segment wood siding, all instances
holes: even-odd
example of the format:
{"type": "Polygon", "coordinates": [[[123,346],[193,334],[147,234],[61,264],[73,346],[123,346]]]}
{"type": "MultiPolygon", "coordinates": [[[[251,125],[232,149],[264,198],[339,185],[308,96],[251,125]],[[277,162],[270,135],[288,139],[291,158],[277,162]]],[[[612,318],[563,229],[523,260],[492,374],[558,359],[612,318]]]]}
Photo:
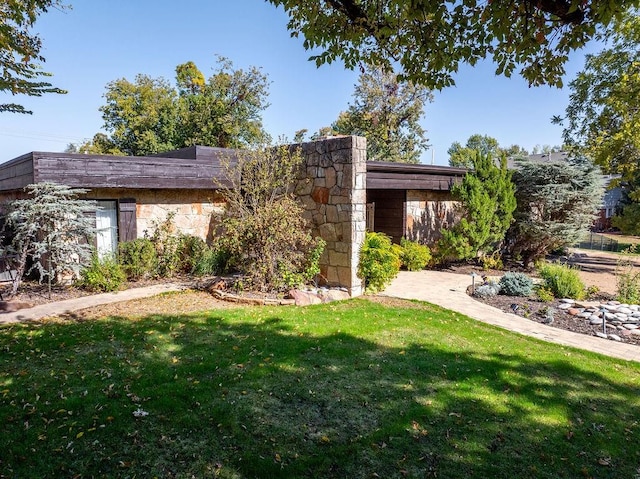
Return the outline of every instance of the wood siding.
{"type": "Polygon", "coordinates": [[[29,184],[34,183],[33,157],[32,153],[28,153],[3,164],[0,165],[0,191],[18,190],[29,184]]]}
{"type": "Polygon", "coordinates": [[[233,163],[237,154],[234,150],[204,147],[192,147],[166,153],[161,156],[131,157],[61,153],[32,152],[0,165],[0,191],[18,190],[29,184],[49,181],[74,187],[86,188],[171,189],[214,189],[225,182],[225,171],[221,165],[221,160],[226,159],[233,163]]]}
{"type": "Polygon", "coordinates": [[[368,162],[367,167],[367,189],[417,190],[449,191],[454,184],[461,181],[467,171],[466,169],[432,165],[417,164],[413,165],[383,162],[368,162]]]}
{"type": "Polygon", "coordinates": [[[99,156],[95,155],[90,156],[62,154],[42,154],[34,153],[34,181],[39,182],[52,181],[73,187],[94,188],[104,187],[115,188],[166,188],[215,189],[214,180],[223,181],[224,173],[218,161],[214,162],[208,159],[186,159],[172,158],[99,156]]]}
{"type": "Polygon", "coordinates": [[[367,204],[374,203],[374,231],[384,233],[391,237],[394,243],[399,243],[405,232],[405,210],[406,192],[403,190],[378,189],[372,190],[367,189],[367,204]]]}
{"type": "Polygon", "coordinates": [[[136,200],[133,198],[121,198],[118,202],[118,223],[119,241],[122,242],[135,240],[137,237],[136,204],[136,200]]]}

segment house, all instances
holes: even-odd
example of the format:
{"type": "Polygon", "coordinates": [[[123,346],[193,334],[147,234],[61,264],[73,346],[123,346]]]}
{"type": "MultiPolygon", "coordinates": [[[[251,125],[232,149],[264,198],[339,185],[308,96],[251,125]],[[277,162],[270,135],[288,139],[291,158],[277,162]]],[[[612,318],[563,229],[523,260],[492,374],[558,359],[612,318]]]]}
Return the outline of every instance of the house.
{"type": "Polygon", "coordinates": [[[468,169],[443,166],[381,162],[368,162],[366,184],[368,212],[368,229],[372,231],[383,232],[390,236],[394,242],[398,243],[402,237],[425,244],[434,244],[441,236],[439,231],[452,225],[455,220],[455,208],[456,204],[451,195],[451,187],[462,180],[468,169]]]}
{"type": "MultiPolygon", "coordinates": [[[[425,165],[404,165],[366,161],[366,140],[360,137],[344,136],[300,144],[304,163],[295,191],[305,209],[304,215],[310,222],[315,234],[328,242],[321,263],[321,271],[328,284],[346,287],[352,295],[359,295],[363,286],[357,275],[358,254],[367,228],[387,233],[397,242],[403,236],[426,242],[433,240],[441,227],[453,220],[453,206],[450,195],[450,187],[462,178],[467,170],[425,165]]],[[[221,159],[233,161],[238,151],[211,147],[195,146],[151,156],[136,157],[66,153],[31,152],[0,165],[0,200],[10,200],[19,197],[25,185],[42,182],[52,182],[89,190],[84,196],[97,202],[101,208],[96,212],[97,248],[103,253],[116,251],[117,243],[141,237],[172,211],[174,224],[183,233],[211,239],[226,205],[216,186],[225,182],[221,159]]]]}

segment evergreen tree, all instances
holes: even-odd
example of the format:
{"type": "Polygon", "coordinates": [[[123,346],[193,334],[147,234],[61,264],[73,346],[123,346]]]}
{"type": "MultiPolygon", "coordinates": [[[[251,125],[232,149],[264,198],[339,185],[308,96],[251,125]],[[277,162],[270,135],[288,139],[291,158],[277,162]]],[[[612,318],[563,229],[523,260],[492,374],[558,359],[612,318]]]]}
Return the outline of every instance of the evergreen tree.
{"type": "Polygon", "coordinates": [[[526,267],[550,252],[576,243],[588,230],[592,224],[597,210],[602,200],[603,190],[600,171],[584,159],[578,162],[563,162],[543,164],[521,162],[520,167],[513,175],[516,191],[517,208],[514,215],[515,221],[507,234],[508,251],[514,256],[521,258],[526,267]]]}
{"type": "Polygon", "coordinates": [[[442,237],[438,244],[439,256],[445,259],[471,259],[496,251],[503,240],[506,232],[511,224],[516,204],[514,192],[515,188],[511,178],[511,172],[507,169],[505,156],[501,160],[498,167],[491,156],[477,152],[473,160],[473,169],[465,175],[461,183],[452,187],[453,198],[460,202],[460,219],[452,228],[441,230],[442,237]]]}
{"type": "Polygon", "coordinates": [[[59,275],[71,273],[77,276],[82,265],[87,263],[90,258],[93,247],[87,240],[95,234],[95,221],[86,213],[95,212],[96,206],[95,202],[77,199],[78,195],[87,192],[81,189],[73,189],[67,186],[46,182],[26,186],[25,191],[29,197],[12,201],[8,207],[5,226],[5,234],[9,234],[10,244],[3,253],[16,257],[16,275],[12,290],[12,295],[16,294],[24,276],[35,270],[41,281],[47,278],[49,286],[59,275]]]}

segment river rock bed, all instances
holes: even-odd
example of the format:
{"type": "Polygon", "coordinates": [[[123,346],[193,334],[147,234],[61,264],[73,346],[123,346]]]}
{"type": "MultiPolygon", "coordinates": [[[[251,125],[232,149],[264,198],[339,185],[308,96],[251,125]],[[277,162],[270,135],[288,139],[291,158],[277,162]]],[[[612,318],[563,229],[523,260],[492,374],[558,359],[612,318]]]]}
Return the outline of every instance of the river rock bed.
{"type": "Polygon", "coordinates": [[[547,303],[531,297],[516,297],[501,295],[483,299],[474,297],[474,299],[502,310],[549,326],[591,336],[598,336],[604,340],[619,341],[640,346],[640,315],[637,314],[640,309],[637,305],[622,304],[606,297],[596,298],[592,301],[577,301],[569,299],[557,300],[547,303]]]}
{"type": "Polygon", "coordinates": [[[615,301],[610,301],[596,305],[584,305],[571,299],[561,299],[558,309],[568,315],[587,322],[591,325],[601,329],[594,334],[604,339],[608,339],[616,341],[622,341],[622,337],[640,337],[640,306],[635,304],[626,304],[615,301]]]}

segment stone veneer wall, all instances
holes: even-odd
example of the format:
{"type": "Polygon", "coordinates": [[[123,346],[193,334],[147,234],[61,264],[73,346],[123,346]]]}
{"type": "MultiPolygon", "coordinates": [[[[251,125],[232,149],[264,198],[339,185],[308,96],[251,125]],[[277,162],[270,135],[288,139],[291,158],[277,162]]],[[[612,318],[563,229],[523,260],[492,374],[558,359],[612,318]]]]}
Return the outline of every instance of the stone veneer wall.
{"type": "Polygon", "coordinates": [[[357,273],[359,252],[365,238],[366,220],[366,139],[361,137],[346,136],[329,138],[312,142],[301,144],[304,163],[295,191],[305,209],[304,216],[312,225],[314,235],[319,236],[328,242],[321,260],[321,273],[329,286],[341,286],[347,288],[352,297],[362,294],[363,284],[357,273]]]}
{"type": "Polygon", "coordinates": [[[136,198],[136,215],[137,237],[143,237],[146,231],[151,235],[154,230],[154,224],[167,218],[168,212],[176,212],[173,221],[176,227],[180,232],[200,237],[204,240],[211,240],[217,221],[223,214],[225,205],[224,201],[215,190],[178,190],[144,189],[136,190],[114,189],[93,189],[86,196],[87,198],[104,200],[124,198],[136,198]]]}
{"type": "Polygon", "coordinates": [[[441,238],[440,230],[451,226],[456,220],[456,208],[457,202],[453,201],[450,191],[439,191],[407,190],[406,197],[406,235],[408,239],[429,245],[433,244],[441,238]]]}

